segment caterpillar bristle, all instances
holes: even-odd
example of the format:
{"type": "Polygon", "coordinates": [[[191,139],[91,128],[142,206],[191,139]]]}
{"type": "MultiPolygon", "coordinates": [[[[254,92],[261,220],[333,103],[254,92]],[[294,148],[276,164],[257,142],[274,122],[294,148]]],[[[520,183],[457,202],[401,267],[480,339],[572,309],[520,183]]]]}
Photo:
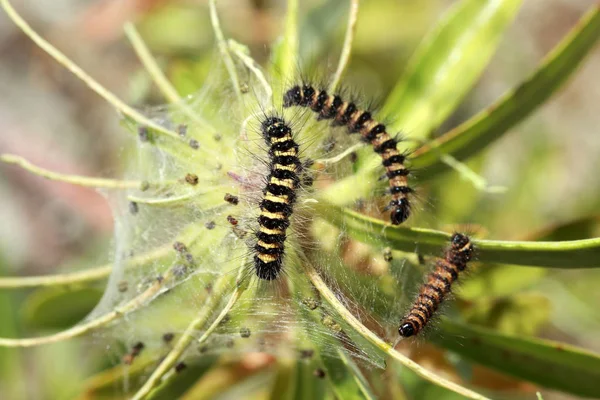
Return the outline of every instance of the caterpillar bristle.
{"type": "Polygon", "coordinates": [[[471,260],[473,253],[473,246],[469,237],[463,234],[457,233],[451,237],[450,245],[446,251],[444,258],[437,259],[433,271],[427,276],[426,281],[421,287],[418,295],[415,301],[400,324],[398,331],[401,337],[409,337],[417,334],[422,331],[446,297],[451,291],[452,284],[458,279],[460,272],[466,269],[467,263],[471,260]]]}
{"type": "Polygon", "coordinates": [[[295,85],[283,94],[283,107],[299,106],[308,108],[317,113],[319,120],[332,120],[332,126],[346,126],[349,133],[359,132],[362,139],[371,144],[375,152],[379,154],[382,159],[382,164],[386,171],[386,176],[390,187],[389,191],[392,197],[387,208],[391,210],[390,220],[393,225],[399,225],[406,221],[411,213],[411,203],[409,197],[413,190],[408,187],[408,176],[410,172],[404,165],[406,155],[398,151],[397,146],[400,140],[388,134],[385,125],[375,120],[369,111],[359,109],[353,101],[345,101],[338,95],[330,95],[324,90],[320,90],[310,85],[295,85]]]}
{"type": "Polygon", "coordinates": [[[262,280],[275,280],[279,275],[282,268],[285,251],[286,231],[290,224],[290,218],[296,198],[296,191],[300,183],[300,175],[303,165],[298,155],[299,147],[293,138],[291,128],[283,119],[276,116],[268,116],[261,124],[262,135],[269,148],[269,173],[267,177],[260,206],[261,213],[258,219],[258,229],[256,233],[254,264],[256,275],[262,280]]]}

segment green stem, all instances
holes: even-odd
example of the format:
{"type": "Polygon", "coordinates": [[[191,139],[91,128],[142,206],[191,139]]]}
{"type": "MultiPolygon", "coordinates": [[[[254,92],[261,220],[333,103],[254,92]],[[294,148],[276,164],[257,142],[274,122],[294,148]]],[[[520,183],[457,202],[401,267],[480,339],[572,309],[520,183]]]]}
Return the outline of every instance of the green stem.
{"type": "Polygon", "coordinates": [[[344,42],[339,62],[332,82],[329,88],[330,93],[335,92],[341,80],[343,74],[347,66],[351,54],[352,44],[354,36],[359,6],[359,0],[350,0],[350,8],[344,42]]]}
{"type": "Polygon", "coordinates": [[[128,181],[100,178],[94,178],[75,175],[71,175],[54,172],[34,165],[25,159],[19,156],[10,154],[0,154],[0,161],[5,163],[17,165],[26,170],[34,174],[45,178],[51,180],[63,182],[85,187],[116,189],[141,189],[147,184],[141,181],[128,181]]]}
{"type": "Polygon", "coordinates": [[[235,65],[230,55],[228,46],[221,29],[216,7],[216,0],[209,0],[210,13],[210,17],[214,33],[217,41],[218,47],[233,85],[234,90],[238,99],[242,99],[242,94],[239,79],[235,65]]]}
{"type": "MultiPolygon", "coordinates": [[[[549,242],[545,241],[505,241],[472,239],[476,249],[476,256],[478,261],[493,263],[501,263],[526,266],[536,266],[558,268],[595,268],[600,267],[600,237],[582,240],[549,242]]],[[[451,234],[444,232],[427,229],[393,226],[387,223],[319,199],[311,206],[321,218],[338,227],[357,240],[383,248],[389,246],[396,250],[431,255],[439,255],[450,239],[451,234]]]]}

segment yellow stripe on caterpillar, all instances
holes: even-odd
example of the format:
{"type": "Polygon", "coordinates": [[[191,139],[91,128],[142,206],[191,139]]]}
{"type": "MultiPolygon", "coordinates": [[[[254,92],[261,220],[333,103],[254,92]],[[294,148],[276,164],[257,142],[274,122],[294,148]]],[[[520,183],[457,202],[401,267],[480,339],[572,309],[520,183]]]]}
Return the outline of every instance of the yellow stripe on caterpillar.
{"type": "Polygon", "coordinates": [[[274,213],[268,212],[270,211],[263,210],[260,215],[270,219],[278,219],[283,220],[287,219],[284,213],[282,212],[274,213]]]}
{"type": "Polygon", "coordinates": [[[270,229],[263,226],[259,226],[259,231],[269,235],[281,235],[285,233],[283,230],[279,229],[270,229]]]}
{"type": "MultiPolygon", "coordinates": [[[[291,179],[279,179],[275,177],[271,177],[270,182],[272,184],[278,185],[287,187],[291,189],[295,189],[295,182],[291,179]]],[[[284,169],[286,168],[282,168],[280,169],[284,169]]]]}

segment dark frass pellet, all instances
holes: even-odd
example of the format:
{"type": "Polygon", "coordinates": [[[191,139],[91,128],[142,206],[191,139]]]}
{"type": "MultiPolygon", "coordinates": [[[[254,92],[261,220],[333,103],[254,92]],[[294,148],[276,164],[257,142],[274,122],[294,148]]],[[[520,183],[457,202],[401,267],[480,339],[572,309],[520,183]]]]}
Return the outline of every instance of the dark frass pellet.
{"type": "Polygon", "coordinates": [[[189,144],[189,146],[193,149],[199,149],[200,145],[198,141],[194,139],[190,139],[189,144]]]}
{"type": "Polygon", "coordinates": [[[131,365],[134,360],[141,352],[144,348],[145,346],[143,342],[137,342],[132,348],[130,352],[123,357],[123,363],[127,365],[131,365]]]}
{"type": "Polygon", "coordinates": [[[184,244],[181,242],[177,241],[173,243],[173,249],[180,253],[187,253],[188,251],[188,250],[185,244],[184,244]]]}
{"type": "Polygon", "coordinates": [[[117,286],[119,292],[123,293],[127,291],[128,289],[128,282],[126,281],[120,281],[117,286]]]}
{"type": "Polygon", "coordinates": [[[205,227],[209,230],[210,230],[214,229],[216,225],[214,221],[210,221],[205,223],[205,227]]]}
{"type": "Polygon", "coordinates": [[[387,262],[391,262],[393,259],[392,251],[390,247],[386,247],[383,252],[383,256],[385,261],[387,262]]]}
{"type": "Polygon", "coordinates": [[[149,189],[150,188],[150,184],[149,182],[144,180],[140,184],[140,190],[143,192],[149,189]]]}
{"type": "Polygon", "coordinates": [[[129,210],[132,215],[136,215],[138,213],[139,209],[138,205],[136,202],[132,201],[130,202],[129,203],[129,210]]]}
{"type": "Polygon", "coordinates": [[[199,179],[197,175],[191,173],[187,173],[185,177],[185,180],[188,184],[193,185],[197,185],[199,181],[199,179]]]}
{"type": "Polygon", "coordinates": [[[300,352],[300,357],[303,359],[308,359],[312,358],[314,354],[314,350],[312,349],[301,349],[300,352]]]}
{"type": "Polygon", "coordinates": [[[149,138],[149,133],[148,128],[144,126],[140,126],[139,128],[138,126],[138,136],[141,142],[148,142],[149,138]]]}
{"type": "Polygon", "coordinates": [[[313,375],[318,378],[321,379],[325,378],[326,374],[324,370],[320,368],[318,368],[314,370],[313,375]]]}
{"type": "Polygon", "coordinates": [[[165,343],[169,343],[173,340],[174,336],[174,333],[169,332],[164,334],[163,334],[162,338],[165,343]]]}
{"type": "Polygon", "coordinates": [[[243,338],[249,338],[251,336],[251,332],[249,328],[244,327],[240,329],[240,336],[243,338]]]}
{"type": "Polygon", "coordinates": [[[187,365],[182,361],[178,363],[177,363],[175,367],[175,372],[178,373],[179,373],[187,368],[187,365]]]}
{"type": "Polygon", "coordinates": [[[239,202],[239,201],[238,197],[233,195],[229,193],[226,193],[224,197],[224,200],[229,203],[233,205],[237,205],[239,202]]]}
{"type": "Polygon", "coordinates": [[[228,314],[226,314],[219,323],[219,326],[224,326],[229,323],[229,322],[231,319],[230,315],[228,314]]]}
{"type": "Polygon", "coordinates": [[[178,133],[181,137],[185,137],[187,134],[187,129],[188,129],[187,125],[183,124],[179,124],[177,128],[178,133]]]}

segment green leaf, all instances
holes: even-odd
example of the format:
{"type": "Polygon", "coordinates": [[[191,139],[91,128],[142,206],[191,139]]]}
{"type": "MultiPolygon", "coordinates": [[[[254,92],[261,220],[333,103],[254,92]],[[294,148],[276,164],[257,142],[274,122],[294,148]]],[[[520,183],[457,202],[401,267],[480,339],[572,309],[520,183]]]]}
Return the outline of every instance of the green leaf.
{"type": "Polygon", "coordinates": [[[344,16],[348,12],[349,2],[336,0],[328,0],[308,11],[301,21],[299,35],[300,35],[299,46],[299,60],[306,61],[314,60],[318,57],[322,56],[330,38],[335,37],[338,32],[344,23],[344,16]]]}
{"type": "Polygon", "coordinates": [[[259,381],[261,386],[266,385],[264,372],[268,365],[264,364],[255,368],[245,368],[236,360],[227,361],[223,358],[223,362],[212,366],[201,379],[196,382],[195,385],[185,392],[182,396],[170,398],[185,400],[206,400],[220,398],[240,398],[239,392],[243,391],[246,396],[252,399],[253,391],[248,392],[248,388],[254,387],[255,383],[249,383],[254,380],[259,381]]]}
{"type": "Polygon", "coordinates": [[[596,216],[588,216],[551,226],[544,229],[538,233],[536,239],[557,241],[560,240],[568,240],[592,237],[600,234],[600,216],[594,215],[596,216]]]}
{"type": "Polygon", "coordinates": [[[321,353],[321,358],[327,372],[327,376],[334,392],[339,399],[374,399],[376,398],[372,392],[368,383],[362,373],[354,362],[345,351],[338,349],[336,357],[325,353],[321,353]]]}
{"type": "Polygon", "coordinates": [[[136,390],[140,387],[152,366],[156,363],[147,357],[141,355],[131,366],[125,367],[122,365],[118,365],[97,374],[88,379],[84,384],[84,389],[82,393],[78,398],[80,400],[114,400],[127,398],[135,393],[136,390]],[[125,385],[125,379],[127,379],[127,385],[125,385]]]}
{"type": "Polygon", "coordinates": [[[466,321],[472,324],[494,329],[500,332],[513,335],[522,334],[529,336],[536,334],[541,326],[547,323],[550,317],[551,307],[548,297],[542,294],[532,293],[521,293],[508,297],[486,297],[482,298],[464,313],[466,321]]]}
{"type": "Polygon", "coordinates": [[[277,77],[277,79],[273,79],[273,89],[274,97],[273,101],[276,106],[281,106],[282,100],[283,84],[290,82],[293,77],[294,68],[298,55],[299,48],[298,37],[298,0],[288,0],[285,22],[285,30],[282,38],[275,45],[272,51],[272,61],[269,75],[272,77],[277,77]]]}
{"type": "Polygon", "coordinates": [[[596,397],[600,396],[600,356],[575,347],[560,343],[551,341],[503,335],[490,330],[457,323],[444,318],[439,327],[440,333],[430,338],[433,342],[443,347],[481,364],[495,369],[516,377],[524,379],[546,387],[560,390],[582,396],[596,397]]]}
{"type": "Polygon", "coordinates": [[[457,288],[456,294],[463,300],[475,300],[479,299],[483,296],[505,296],[510,295],[532,286],[543,278],[549,271],[544,268],[527,268],[511,265],[492,265],[480,268],[457,288]]]}
{"type": "Polygon", "coordinates": [[[314,363],[306,363],[299,359],[297,363],[295,384],[295,388],[292,399],[297,400],[308,400],[324,398],[325,392],[324,379],[315,376],[315,367],[314,363]]]}
{"type": "Polygon", "coordinates": [[[81,288],[70,289],[46,288],[35,291],[26,299],[23,305],[23,317],[27,325],[35,329],[63,329],[74,325],[88,315],[99,301],[102,295],[102,290],[92,287],[79,287],[81,288]]]}
{"type": "Polygon", "coordinates": [[[408,368],[401,368],[397,365],[392,364],[391,366],[401,382],[403,388],[406,393],[403,397],[411,399],[424,399],[447,400],[464,400],[466,397],[442,387],[436,385],[422,378],[408,368]]]}
{"type": "Polygon", "coordinates": [[[577,25],[545,59],[537,71],[515,89],[506,94],[489,107],[454,129],[416,151],[412,162],[413,168],[420,169],[419,174],[420,179],[430,178],[450,168],[440,160],[440,154],[448,154],[459,160],[464,160],[474,155],[499,138],[511,128],[524,119],[533,111],[547,100],[572,74],[591,51],[600,37],[600,8],[597,4],[587,13],[577,25]]]}
{"type": "Polygon", "coordinates": [[[268,400],[287,400],[291,399],[291,388],[293,388],[297,363],[290,360],[280,360],[277,365],[277,369],[275,374],[274,381],[270,390],[268,400]]]}
{"type": "MultiPolygon", "coordinates": [[[[600,267],[600,238],[582,240],[549,242],[473,240],[476,250],[477,261],[495,263],[502,263],[527,266],[538,266],[560,268],[595,268],[600,267]]],[[[442,249],[447,245],[451,235],[444,232],[418,228],[410,228],[395,226],[350,210],[321,201],[313,205],[313,209],[323,218],[334,225],[344,229],[348,235],[360,241],[380,247],[389,246],[394,249],[409,252],[418,252],[422,254],[439,255],[442,249]]]]}
{"type": "Polygon", "coordinates": [[[413,56],[404,75],[396,85],[387,99],[382,112],[385,117],[393,119],[390,130],[404,129],[412,137],[423,137],[447,118],[478,78],[492,56],[503,33],[514,17],[521,4],[521,0],[464,0],[452,8],[433,31],[424,40],[413,56]]]}
{"type": "Polygon", "coordinates": [[[217,359],[217,356],[205,356],[186,363],[186,368],[179,372],[172,375],[161,383],[162,384],[152,391],[148,398],[150,400],[167,400],[180,398],[187,390],[197,383],[198,380],[213,367],[217,359]]]}
{"type": "MultiPolygon", "coordinates": [[[[27,380],[25,364],[23,359],[25,354],[17,349],[4,348],[0,348],[0,379],[3,395],[7,398],[22,398],[26,397],[27,389],[27,380]]],[[[16,311],[19,300],[15,294],[5,291],[0,291],[0,332],[0,337],[19,337],[18,315],[16,311]]],[[[4,275],[10,269],[4,255],[0,253],[0,275],[4,275]]]]}

